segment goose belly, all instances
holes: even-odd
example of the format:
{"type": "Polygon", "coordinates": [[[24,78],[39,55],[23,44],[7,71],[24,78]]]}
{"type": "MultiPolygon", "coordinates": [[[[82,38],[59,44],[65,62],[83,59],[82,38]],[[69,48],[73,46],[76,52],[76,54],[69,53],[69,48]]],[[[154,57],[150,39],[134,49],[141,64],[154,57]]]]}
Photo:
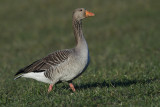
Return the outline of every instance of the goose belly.
{"type": "Polygon", "coordinates": [[[66,69],[64,69],[63,75],[61,79],[59,80],[64,81],[68,81],[73,79],[80,75],[85,69],[88,65],[89,61],[89,56],[86,58],[79,58],[72,61],[72,63],[69,63],[67,68],[66,66],[66,69]]]}

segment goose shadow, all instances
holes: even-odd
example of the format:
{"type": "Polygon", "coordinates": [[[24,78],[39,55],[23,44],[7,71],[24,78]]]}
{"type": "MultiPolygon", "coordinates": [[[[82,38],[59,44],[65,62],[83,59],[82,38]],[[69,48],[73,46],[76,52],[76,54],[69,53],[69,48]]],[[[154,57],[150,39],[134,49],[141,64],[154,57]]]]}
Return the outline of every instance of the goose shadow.
{"type": "Polygon", "coordinates": [[[89,83],[77,85],[75,85],[75,88],[79,90],[84,89],[92,88],[101,87],[99,88],[108,87],[115,87],[113,88],[120,87],[127,87],[131,85],[138,84],[147,84],[153,82],[157,80],[160,80],[159,78],[152,78],[154,79],[150,79],[138,80],[131,80],[127,79],[119,80],[114,80],[106,82],[107,81],[99,82],[89,83]]]}

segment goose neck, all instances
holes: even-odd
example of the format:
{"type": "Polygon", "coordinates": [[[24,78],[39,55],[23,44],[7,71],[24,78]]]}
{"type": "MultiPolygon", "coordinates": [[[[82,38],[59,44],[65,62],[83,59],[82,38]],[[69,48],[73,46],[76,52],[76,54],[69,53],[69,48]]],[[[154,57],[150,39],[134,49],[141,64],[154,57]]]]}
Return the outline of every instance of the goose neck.
{"type": "Polygon", "coordinates": [[[82,29],[82,21],[81,20],[77,20],[73,18],[73,25],[74,35],[76,40],[77,46],[79,43],[80,42],[84,39],[82,29]]]}

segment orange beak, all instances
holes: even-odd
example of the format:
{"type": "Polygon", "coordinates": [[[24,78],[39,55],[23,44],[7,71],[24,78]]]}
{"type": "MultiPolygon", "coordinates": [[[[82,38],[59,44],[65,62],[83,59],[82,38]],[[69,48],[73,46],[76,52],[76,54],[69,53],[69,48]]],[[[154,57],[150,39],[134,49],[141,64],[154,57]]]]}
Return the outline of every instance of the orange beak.
{"type": "Polygon", "coordinates": [[[87,17],[91,16],[95,16],[95,14],[86,10],[85,12],[86,16],[87,17]]]}

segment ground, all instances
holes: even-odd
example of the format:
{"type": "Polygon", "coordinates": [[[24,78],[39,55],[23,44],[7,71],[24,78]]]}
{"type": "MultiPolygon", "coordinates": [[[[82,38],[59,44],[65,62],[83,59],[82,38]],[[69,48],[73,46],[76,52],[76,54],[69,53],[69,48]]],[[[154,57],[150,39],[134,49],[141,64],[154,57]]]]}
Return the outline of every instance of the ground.
{"type": "Polygon", "coordinates": [[[70,106],[138,106],[160,106],[160,13],[160,1],[156,0],[96,0],[88,1],[84,0],[78,1],[73,0],[67,1],[39,0],[29,1],[31,0],[1,0],[0,7],[0,88],[0,106],[70,106]],[[71,48],[75,46],[75,43],[72,28],[72,11],[79,7],[83,7],[90,11],[95,13],[95,17],[86,18],[83,22],[83,31],[89,47],[91,61],[89,66],[85,72],[80,77],[73,81],[76,89],[75,93],[72,92],[67,83],[57,84],[49,95],[47,92],[49,85],[44,83],[38,82],[34,80],[22,78],[15,81],[14,78],[14,74],[21,68],[40,58],[45,56],[53,51],[60,49],[71,48]]]}

